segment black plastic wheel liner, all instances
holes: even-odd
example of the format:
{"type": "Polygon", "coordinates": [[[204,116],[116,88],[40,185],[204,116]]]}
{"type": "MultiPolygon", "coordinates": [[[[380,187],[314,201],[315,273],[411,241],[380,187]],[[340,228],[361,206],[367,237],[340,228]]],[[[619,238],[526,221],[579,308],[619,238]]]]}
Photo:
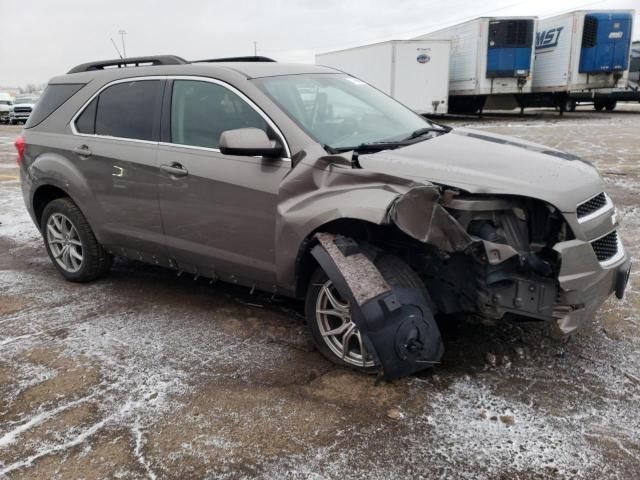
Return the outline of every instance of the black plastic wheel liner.
{"type": "Polygon", "coordinates": [[[367,350],[373,354],[376,364],[381,367],[385,380],[391,380],[406,376],[434,365],[439,362],[444,352],[444,348],[438,327],[421,291],[414,288],[389,287],[387,291],[376,295],[359,304],[343,273],[330,253],[320,243],[313,248],[311,253],[331,280],[342,297],[349,301],[352,319],[360,332],[367,350]]]}

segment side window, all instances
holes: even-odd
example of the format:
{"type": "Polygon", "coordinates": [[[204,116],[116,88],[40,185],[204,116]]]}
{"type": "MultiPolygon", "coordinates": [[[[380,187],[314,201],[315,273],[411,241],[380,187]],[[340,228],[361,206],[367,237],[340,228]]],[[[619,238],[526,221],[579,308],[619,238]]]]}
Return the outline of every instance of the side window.
{"type": "Polygon", "coordinates": [[[81,133],[94,133],[98,135],[145,140],[155,140],[154,127],[157,123],[162,92],[162,83],[158,80],[142,80],[115,84],[102,91],[98,97],[93,100],[76,120],[76,129],[81,133]]]}
{"type": "Polygon", "coordinates": [[[258,128],[270,134],[270,130],[266,121],[256,111],[237,95],[225,87],[213,83],[194,80],[176,80],[173,84],[171,111],[171,143],[214,148],[218,148],[221,133],[227,130],[251,127],[258,128]]]}
{"type": "Polygon", "coordinates": [[[96,109],[98,101],[98,97],[95,97],[76,120],[75,127],[76,125],[76,129],[79,133],[90,134],[95,134],[95,125],[96,109]]]}
{"type": "Polygon", "coordinates": [[[37,102],[25,125],[25,128],[30,128],[39,124],[47,118],[62,105],[80,90],[85,84],[53,84],[47,86],[43,94],[37,102]]]}

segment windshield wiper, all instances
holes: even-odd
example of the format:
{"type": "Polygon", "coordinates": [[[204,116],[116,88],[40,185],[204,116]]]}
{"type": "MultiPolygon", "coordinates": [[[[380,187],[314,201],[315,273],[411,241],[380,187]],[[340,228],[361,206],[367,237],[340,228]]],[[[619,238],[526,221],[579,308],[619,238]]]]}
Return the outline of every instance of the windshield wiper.
{"type": "MultiPolygon", "coordinates": [[[[425,127],[414,131],[407,137],[401,140],[393,141],[379,141],[360,144],[356,146],[342,147],[329,147],[336,153],[349,151],[368,152],[374,152],[387,149],[393,149],[410,145],[419,142],[415,140],[428,133],[433,132],[442,133],[440,134],[448,133],[452,128],[447,126],[437,125],[437,127],[425,127]]],[[[325,146],[326,149],[329,146],[325,146]]]]}
{"type": "Polygon", "coordinates": [[[399,141],[395,142],[381,142],[363,143],[356,146],[342,147],[331,147],[336,152],[345,152],[349,151],[366,152],[374,152],[382,150],[390,149],[394,149],[406,145],[405,141],[399,141]]]}
{"type": "Polygon", "coordinates": [[[426,127],[418,129],[413,132],[407,137],[403,139],[404,142],[416,139],[428,133],[436,132],[443,133],[447,133],[450,129],[445,128],[440,126],[438,127],[426,127]]]}

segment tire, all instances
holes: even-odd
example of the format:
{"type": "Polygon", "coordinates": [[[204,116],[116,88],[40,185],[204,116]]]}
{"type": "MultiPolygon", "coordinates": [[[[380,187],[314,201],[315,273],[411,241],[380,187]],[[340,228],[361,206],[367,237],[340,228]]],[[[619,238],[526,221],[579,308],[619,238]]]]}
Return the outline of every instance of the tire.
{"type": "Polygon", "coordinates": [[[614,100],[610,100],[606,102],[604,106],[607,111],[613,111],[616,107],[617,103],[618,102],[614,100]]]}
{"type": "Polygon", "coordinates": [[[47,252],[53,264],[66,280],[74,282],[89,282],[102,277],[109,271],[113,262],[113,256],[108,253],[97,240],[86,219],[76,204],[70,198],[60,198],[50,202],[44,209],[41,221],[41,230],[47,252]],[[81,258],[77,258],[74,254],[79,254],[81,258]],[[63,253],[65,246],[68,253],[63,253]],[[69,228],[69,223],[73,229],[69,228]]]}
{"type": "MultiPolygon", "coordinates": [[[[305,300],[305,316],[315,346],[326,358],[337,365],[344,366],[366,373],[376,373],[377,369],[370,357],[362,361],[362,355],[357,355],[358,346],[362,345],[357,328],[349,345],[355,344],[355,349],[347,354],[344,359],[338,354],[338,350],[344,351],[338,347],[341,337],[323,336],[321,330],[326,323],[326,315],[325,320],[320,316],[316,314],[316,307],[321,306],[326,295],[322,289],[326,287],[331,290],[332,284],[324,271],[319,266],[311,277],[305,300]]],[[[430,298],[422,280],[406,263],[396,256],[388,253],[383,253],[377,257],[374,263],[390,286],[410,288],[416,288],[422,291],[427,305],[431,305],[430,298]]],[[[336,323],[345,321],[337,317],[333,317],[336,323]]],[[[332,324],[330,328],[337,328],[332,324]]]]}
{"type": "Polygon", "coordinates": [[[560,106],[560,111],[572,112],[576,110],[577,103],[574,99],[570,98],[565,98],[560,106]]]}
{"type": "Polygon", "coordinates": [[[594,109],[597,111],[601,111],[604,109],[604,105],[603,103],[599,101],[595,101],[594,104],[594,109]]]}

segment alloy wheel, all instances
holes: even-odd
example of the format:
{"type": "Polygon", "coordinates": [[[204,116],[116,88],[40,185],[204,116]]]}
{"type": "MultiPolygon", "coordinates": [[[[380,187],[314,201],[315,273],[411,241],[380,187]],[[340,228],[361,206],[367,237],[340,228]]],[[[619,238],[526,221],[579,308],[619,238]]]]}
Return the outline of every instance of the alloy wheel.
{"type": "Polygon", "coordinates": [[[51,252],[57,264],[67,272],[72,273],[79,271],[82,265],[83,257],[83,246],[76,228],[68,217],[60,213],[53,213],[48,219],[46,227],[46,232],[47,242],[51,252]]]}
{"type": "Polygon", "coordinates": [[[322,338],[331,351],[339,358],[351,365],[368,368],[374,366],[374,362],[364,345],[361,334],[351,318],[349,303],[341,298],[331,280],[327,280],[320,289],[316,303],[316,321],[322,338]]]}

